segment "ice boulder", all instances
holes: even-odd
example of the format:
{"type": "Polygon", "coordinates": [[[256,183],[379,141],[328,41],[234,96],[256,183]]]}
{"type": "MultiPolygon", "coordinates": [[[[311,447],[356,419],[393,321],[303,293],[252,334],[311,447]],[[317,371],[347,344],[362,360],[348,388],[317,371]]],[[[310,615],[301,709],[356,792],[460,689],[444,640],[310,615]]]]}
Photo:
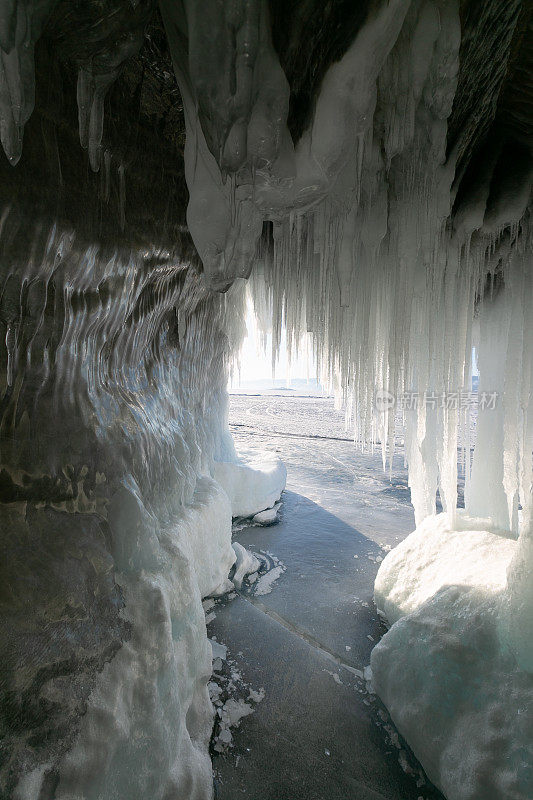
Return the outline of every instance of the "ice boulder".
{"type": "Polygon", "coordinates": [[[430,779],[443,793],[448,800],[530,800],[533,796],[533,675],[519,669],[513,656],[501,648],[496,621],[498,614],[498,594],[487,595],[482,589],[464,586],[443,587],[415,611],[396,622],[371,653],[373,688],[387,707],[396,726],[408,743],[430,779]]]}
{"type": "Polygon", "coordinates": [[[515,655],[506,647],[502,627],[507,600],[507,571],[518,544],[509,534],[491,527],[489,521],[473,519],[460,512],[453,523],[446,514],[430,517],[383,560],[375,583],[375,602],[392,627],[373,650],[371,660],[373,688],[388,708],[393,720],[433,782],[449,800],[530,800],[533,795],[533,675],[520,669],[515,655]]]}
{"type": "Polygon", "coordinates": [[[239,451],[236,461],[230,462],[214,462],[213,477],[223,488],[229,497],[232,510],[233,517],[251,517],[260,512],[273,507],[280,497],[282,492],[285,487],[287,474],[284,464],[276,454],[269,451],[247,449],[239,451]]]}
{"type": "Polygon", "coordinates": [[[476,520],[459,512],[453,526],[447,513],[429,517],[412,533],[386,556],[381,565],[375,582],[374,599],[379,612],[392,625],[401,617],[413,612],[445,586],[456,585],[483,587],[485,592],[501,591],[507,585],[507,571],[516,549],[516,540],[504,531],[476,529],[476,525],[491,528],[488,520],[476,520]]]}

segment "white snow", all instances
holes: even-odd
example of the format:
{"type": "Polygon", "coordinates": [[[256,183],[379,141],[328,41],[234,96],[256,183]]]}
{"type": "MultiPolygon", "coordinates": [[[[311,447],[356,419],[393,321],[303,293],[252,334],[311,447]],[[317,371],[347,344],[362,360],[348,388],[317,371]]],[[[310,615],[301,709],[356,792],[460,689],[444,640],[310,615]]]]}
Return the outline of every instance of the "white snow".
{"type": "Polygon", "coordinates": [[[223,752],[232,746],[233,740],[232,734],[230,729],[233,727],[238,727],[242,718],[254,712],[252,706],[247,703],[243,700],[236,700],[230,697],[218,710],[218,714],[220,718],[220,724],[218,733],[215,740],[214,749],[218,752],[223,752]]]}
{"type": "Polygon", "coordinates": [[[254,703],[258,703],[262,701],[265,697],[265,691],[263,687],[257,690],[250,689],[249,693],[249,697],[254,703]]]}
{"type": "Polygon", "coordinates": [[[285,570],[285,566],[279,564],[274,567],[268,572],[261,576],[255,584],[254,596],[260,596],[268,594],[272,591],[273,585],[281,576],[285,570]]]}
{"type": "Polygon", "coordinates": [[[208,685],[209,695],[216,709],[215,727],[213,734],[213,747],[216,752],[223,753],[233,746],[233,740],[232,729],[238,728],[242,719],[254,712],[254,706],[263,701],[265,694],[264,688],[254,689],[243,679],[234,659],[229,657],[226,646],[214,640],[210,640],[213,650],[213,676],[208,685]]]}
{"type": "Polygon", "coordinates": [[[498,613],[499,595],[485,594],[480,588],[445,587],[410,615],[401,618],[374,649],[372,655],[372,678],[375,689],[387,707],[397,728],[406,739],[432,782],[440,788],[449,800],[530,800],[532,787],[531,766],[533,762],[533,677],[517,668],[516,661],[501,649],[495,619],[498,613]]]}
{"type": "Polygon", "coordinates": [[[334,671],[324,669],[325,672],[332,676],[333,680],[339,685],[342,685],[342,681],[339,676],[337,672],[332,672],[334,671]]]}
{"type": "Polygon", "coordinates": [[[517,548],[517,542],[508,535],[475,529],[477,520],[459,512],[460,530],[453,529],[449,515],[445,514],[427,518],[419,527],[385,557],[381,564],[375,581],[374,598],[379,612],[392,624],[402,617],[413,612],[444,587],[458,585],[478,587],[488,593],[499,593],[507,587],[507,571],[517,548]]]}
{"type": "Polygon", "coordinates": [[[227,657],[227,647],[213,639],[209,639],[212,650],[212,657],[213,661],[219,659],[225,661],[227,657]]]}

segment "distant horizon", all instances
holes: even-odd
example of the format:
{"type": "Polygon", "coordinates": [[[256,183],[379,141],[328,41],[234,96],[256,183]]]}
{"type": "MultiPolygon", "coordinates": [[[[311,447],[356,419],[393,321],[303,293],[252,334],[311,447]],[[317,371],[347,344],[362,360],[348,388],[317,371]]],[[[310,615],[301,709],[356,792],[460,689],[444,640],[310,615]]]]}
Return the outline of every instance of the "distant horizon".
{"type": "Polygon", "coordinates": [[[254,379],[241,381],[238,385],[232,385],[228,387],[228,393],[232,395],[257,394],[268,394],[281,393],[296,396],[312,396],[329,397],[330,395],[325,387],[315,379],[297,378],[284,379],[280,378],[258,378],[254,379]]]}

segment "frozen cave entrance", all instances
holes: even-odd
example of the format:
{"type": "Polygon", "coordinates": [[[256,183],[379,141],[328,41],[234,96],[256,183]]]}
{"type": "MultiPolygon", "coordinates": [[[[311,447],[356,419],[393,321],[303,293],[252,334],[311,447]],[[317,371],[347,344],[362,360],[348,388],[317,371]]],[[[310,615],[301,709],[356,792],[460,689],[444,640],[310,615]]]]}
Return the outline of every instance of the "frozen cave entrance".
{"type": "MultiPolygon", "coordinates": [[[[403,501],[414,496],[418,526],[408,535],[410,522],[397,507],[386,508],[378,523],[383,531],[391,527],[399,532],[374,560],[377,573],[372,599],[384,626],[364,673],[366,690],[382,699],[398,731],[424,766],[425,774],[448,797],[527,797],[531,775],[529,769],[531,676],[525,663],[527,644],[519,652],[510,639],[524,621],[518,618],[525,605],[511,610],[510,586],[514,574],[524,579],[520,566],[520,528],[525,510],[516,496],[511,503],[505,492],[504,465],[497,447],[505,427],[505,377],[508,346],[502,346],[503,294],[490,295],[474,324],[475,349],[467,366],[469,389],[438,397],[428,391],[423,399],[407,391],[397,404],[391,393],[377,389],[373,400],[378,424],[383,425],[383,415],[393,410],[397,458],[385,469],[380,440],[360,451],[352,476],[365,472],[367,484],[380,473],[389,480],[391,489],[404,489],[403,501]],[[425,486],[416,485],[419,477],[405,471],[412,418],[420,424],[420,407],[424,410],[426,430],[441,431],[443,410],[457,412],[457,437],[455,441],[455,509],[446,506],[446,489],[437,479],[433,485],[433,514],[416,508],[416,497],[427,500],[428,472],[423,475],[425,486]],[[468,740],[468,763],[464,763],[465,736],[468,740]],[[490,742],[498,740],[497,757],[490,742]]],[[[230,400],[230,428],[238,440],[283,441],[282,452],[292,436],[320,440],[351,438],[353,419],[342,405],[334,401],[335,386],[326,391],[320,383],[283,378],[276,383],[265,379],[271,364],[270,353],[258,367],[260,341],[270,349],[271,341],[256,328],[242,350],[256,380],[246,380],[246,363],[230,400]],[[311,406],[317,402],[323,406],[319,412],[311,406]],[[262,370],[263,380],[257,379],[256,369],[262,370]]],[[[379,493],[354,479],[352,489],[375,507],[381,504],[379,493]]],[[[316,582],[325,593],[329,565],[325,546],[324,574],[317,567],[316,582]]],[[[416,776],[416,759],[411,764],[400,748],[402,767],[416,776]]],[[[351,521],[358,527],[365,512],[351,510],[351,521]]],[[[326,477],[326,470],[321,478],[331,489],[342,477],[326,477]]],[[[286,346],[286,332],[281,325],[280,343],[286,346]]],[[[248,328],[258,325],[248,310],[248,328]]],[[[288,461],[298,469],[298,460],[292,452],[288,461]]],[[[310,449],[308,455],[318,463],[319,456],[310,449]]],[[[338,542],[340,561],[345,553],[338,542]]],[[[428,783],[421,791],[434,792],[428,783]]]]}
{"type": "Polygon", "coordinates": [[[216,780],[220,800],[235,800],[243,788],[256,800],[279,800],[303,764],[291,741],[307,744],[307,777],[297,788],[304,797],[383,800],[531,800],[533,793],[533,6],[530,0],[312,0],[296,4],[273,0],[0,0],[0,635],[0,797],[15,800],[214,800],[213,768],[239,739],[245,749],[216,780]],[[324,396],[228,399],[228,380],[244,336],[249,296],[260,339],[275,356],[308,343],[324,396]],[[255,652],[250,674],[236,662],[240,652],[255,652]],[[244,788],[239,778],[252,763],[263,765],[244,788]],[[262,757],[246,760],[246,735],[262,757]],[[418,762],[431,783],[419,785],[418,762]],[[473,391],[472,349],[479,374],[473,391]],[[370,707],[384,711],[374,726],[370,707]]]}

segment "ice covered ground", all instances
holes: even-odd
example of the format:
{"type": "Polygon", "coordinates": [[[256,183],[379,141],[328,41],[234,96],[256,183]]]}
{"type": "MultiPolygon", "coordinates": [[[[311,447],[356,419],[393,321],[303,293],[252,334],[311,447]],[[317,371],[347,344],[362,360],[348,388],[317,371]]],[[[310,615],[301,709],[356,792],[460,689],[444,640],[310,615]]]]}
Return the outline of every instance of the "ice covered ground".
{"type": "Polygon", "coordinates": [[[306,437],[324,437],[351,441],[350,433],[346,431],[344,411],[336,409],[332,397],[306,396],[302,387],[282,391],[278,387],[247,394],[230,394],[230,420],[233,431],[248,430],[260,433],[272,433],[278,436],[282,434],[289,436],[306,437]]]}
{"type": "Polygon", "coordinates": [[[273,570],[262,577],[267,583],[275,572],[275,581],[261,592],[261,575],[250,584],[245,579],[242,590],[232,601],[219,600],[207,611],[209,637],[227,648],[227,659],[231,660],[228,681],[235,672],[235,696],[229,712],[247,712],[231,730],[231,746],[215,748],[214,767],[219,800],[235,800],[240,796],[261,800],[345,800],[352,797],[367,800],[436,800],[441,796],[422,775],[420,767],[398,735],[378,699],[368,692],[363,673],[372,649],[385,631],[372,601],[376,572],[385,555],[414,528],[414,520],[401,456],[397,456],[392,484],[381,470],[381,455],[360,454],[344,431],[344,413],[335,411],[331,398],[231,397],[230,424],[237,448],[269,448],[283,457],[289,475],[276,525],[237,525],[234,540],[268,561],[273,570]],[[250,702],[250,688],[261,693],[261,703],[250,702]]]}

